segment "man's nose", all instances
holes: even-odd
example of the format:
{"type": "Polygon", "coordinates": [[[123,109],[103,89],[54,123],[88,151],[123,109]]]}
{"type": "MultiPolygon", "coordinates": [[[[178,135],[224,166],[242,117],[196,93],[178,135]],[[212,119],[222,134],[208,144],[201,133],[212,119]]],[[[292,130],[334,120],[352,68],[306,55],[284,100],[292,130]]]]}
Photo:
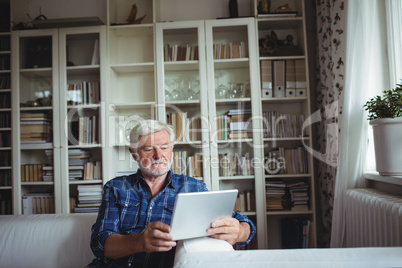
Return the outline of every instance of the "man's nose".
{"type": "Polygon", "coordinates": [[[154,147],[154,158],[158,159],[159,158],[162,156],[162,150],[158,147],[154,147]]]}

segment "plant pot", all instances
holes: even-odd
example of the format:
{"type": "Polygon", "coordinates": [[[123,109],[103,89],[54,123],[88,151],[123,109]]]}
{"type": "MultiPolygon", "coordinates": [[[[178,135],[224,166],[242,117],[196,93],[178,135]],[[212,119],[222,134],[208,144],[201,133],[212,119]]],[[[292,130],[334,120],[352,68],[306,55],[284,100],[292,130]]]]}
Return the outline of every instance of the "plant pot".
{"type": "Polygon", "coordinates": [[[374,144],[376,164],[376,168],[380,175],[385,176],[398,175],[402,175],[402,116],[397,118],[381,118],[372,120],[368,123],[373,127],[374,144]]]}

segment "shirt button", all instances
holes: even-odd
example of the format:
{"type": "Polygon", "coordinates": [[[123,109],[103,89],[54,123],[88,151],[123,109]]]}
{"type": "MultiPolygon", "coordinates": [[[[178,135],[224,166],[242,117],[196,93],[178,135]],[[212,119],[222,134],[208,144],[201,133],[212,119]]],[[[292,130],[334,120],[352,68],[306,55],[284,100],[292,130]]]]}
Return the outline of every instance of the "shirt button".
{"type": "Polygon", "coordinates": [[[153,207],[151,205],[150,209],[151,211],[153,207]]]}

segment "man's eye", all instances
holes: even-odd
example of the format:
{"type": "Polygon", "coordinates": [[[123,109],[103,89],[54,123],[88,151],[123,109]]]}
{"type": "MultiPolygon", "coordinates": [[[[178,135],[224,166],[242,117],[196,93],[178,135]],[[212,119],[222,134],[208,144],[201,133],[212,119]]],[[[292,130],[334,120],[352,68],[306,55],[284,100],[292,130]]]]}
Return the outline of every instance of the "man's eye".
{"type": "Polygon", "coordinates": [[[148,153],[153,151],[153,148],[144,148],[143,151],[148,153]]]}
{"type": "Polygon", "coordinates": [[[169,148],[169,146],[161,146],[160,149],[165,151],[166,150],[170,149],[169,148]]]}

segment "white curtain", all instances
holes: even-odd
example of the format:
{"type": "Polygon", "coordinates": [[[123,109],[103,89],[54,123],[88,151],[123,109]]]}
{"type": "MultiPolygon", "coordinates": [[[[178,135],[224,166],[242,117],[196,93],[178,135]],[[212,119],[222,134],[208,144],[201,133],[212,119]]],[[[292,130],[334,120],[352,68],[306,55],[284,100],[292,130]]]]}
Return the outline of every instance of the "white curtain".
{"type": "Polygon", "coordinates": [[[384,90],[389,88],[389,72],[386,48],[387,41],[385,0],[354,0],[345,2],[347,11],[346,30],[345,87],[340,97],[339,102],[340,107],[339,124],[340,131],[339,136],[339,146],[338,167],[335,185],[335,192],[331,236],[331,247],[345,247],[345,209],[344,196],[347,189],[364,186],[363,176],[366,166],[366,157],[368,145],[368,121],[363,106],[368,99],[384,90]]]}

